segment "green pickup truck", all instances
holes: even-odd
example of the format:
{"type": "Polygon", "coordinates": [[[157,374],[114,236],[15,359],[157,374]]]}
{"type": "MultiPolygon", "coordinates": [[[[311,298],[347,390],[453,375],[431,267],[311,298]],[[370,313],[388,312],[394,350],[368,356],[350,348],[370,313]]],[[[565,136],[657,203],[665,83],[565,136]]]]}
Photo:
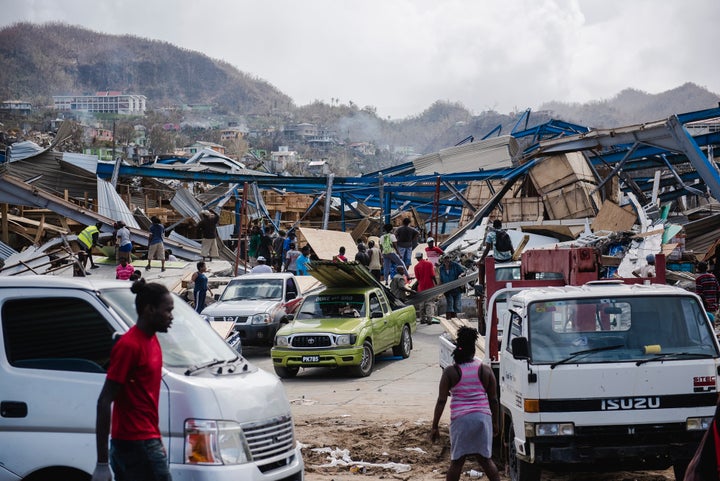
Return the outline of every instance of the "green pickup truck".
{"type": "Polygon", "coordinates": [[[384,286],[376,281],[364,267],[353,263],[340,263],[322,262],[311,264],[310,273],[326,286],[324,290],[306,297],[292,321],[276,333],[271,355],[276,374],[282,378],[294,377],[301,367],[348,367],[354,376],[363,377],[370,375],[373,369],[375,355],[392,348],[394,355],[408,358],[412,347],[412,334],[416,329],[416,314],[414,306],[405,306],[391,296],[384,286]]]}

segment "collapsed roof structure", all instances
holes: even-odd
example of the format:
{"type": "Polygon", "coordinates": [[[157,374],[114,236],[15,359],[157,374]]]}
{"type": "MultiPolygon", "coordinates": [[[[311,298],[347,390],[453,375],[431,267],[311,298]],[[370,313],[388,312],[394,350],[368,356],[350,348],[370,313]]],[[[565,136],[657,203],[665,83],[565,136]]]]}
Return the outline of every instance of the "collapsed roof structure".
{"type": "MultiPolygon", "coordinates": [[[[678,211],[701,208],[720,199],[720,176],[712,152],[720,142],[720,129],[716,120],[720,115],[720,107],[674,115],[667,119],[613,129],[594,129],[556,120],[528,128],[530,112],[526,110],[510,133],[502,136],[499,126],[478,142],[471,137],[454,146],[384,170],[355,177],[286,177],[248,170],[206,153],[189,163],[137,165],[102,162],[87,156],[54,151],[63,138],[62,127],[50,148],[8,157],[0,175],[0,203],[4,204],[2,231],[5,240],[9,231],[7,205],[45,209],[80,226],[103,221],[105,233],[112,229],[112,222],[123,219],[132,228],[134,243],[147,243],[147,217],[158,214],[174,228],[191,221],[201,207],[221,210],[221,237],[228,239],[241,235],[249,220],[261,220],[278,228],[310,227],[352,232],[353,239],[378,232],[381,225],[409,212],[424,234],[442,239],[441,245],[449,246],[490,216],[527,231],[551,233],[564,241],[578,237],[592,220],[594,231],[615,226],[618,217],[630,217],[630,226],[638,222],[640,211],[650,224],[661,217],[661,207],[675,201],[678,211]],[[203,186],[205,192],[185,192],[183,185],[203,186]],[[118,179],[124,179],[122,188],[116,188],[118,179]]],[[[174,254],[187,259],[198,258],[197,245],[178,228],[171,240],[174,254]]],[[[701,215],[705,229],[720,229],[720,217],[701,215]]],[[[707,252],[713,240],[705,238],[696,251],[707,252]]],[[[51,222],[49,212],[43,212],[45,222],[51,222]]],[[[38,216],[29,209],[23,215],[38,216]]],[[[625,221],[616,227],[628,228],[625,221]]]]}

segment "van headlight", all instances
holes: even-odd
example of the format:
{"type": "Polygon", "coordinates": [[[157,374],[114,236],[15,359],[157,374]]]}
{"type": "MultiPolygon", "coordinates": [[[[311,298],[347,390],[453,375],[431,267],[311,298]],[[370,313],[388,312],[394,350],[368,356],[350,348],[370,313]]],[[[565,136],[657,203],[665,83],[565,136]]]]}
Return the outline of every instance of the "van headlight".
{"type": "Polygon", "coordinates": [[[355,334],[340,334],[335,337],[335,344],[338,346],[351,346],[355,344],[357,337],[355,334]]]}
{"type": "Polygon", "coordinates": [[[574,423],[533,423],[525,422],[525,433],[526,437],[547,436],[570,436],[574,435],[574,423]]]}
{"type": "Polygon", "coordinates": [[[184,463],[189,464],[216,465],[232,465],[250,462],[252,458],[241,427],[237,422],[190,419],[185,422],[184,434],[184,463]]]}
{"type": "Polygon", "coordinates": [[[290,344],[289,340],[289,336],[281,336],[283,335],[278,336],[276,335],[274,340],[274,344],[275,346],[284,347],[288,347],[290,344]]]}
{"type": "Polygon", "coordinates": [[[695,417],[687,418],[686,423],[686,431],[704,431],[708,429],[712,421],[712,416],[708,417],[695,417]]]}
{"type": "Polygon", "coordinates": [[[253,325],[270,324],[272,323],[272,319],[268,313],[261,313],[259,314],[255,314],[248,317],[248,323],[253,325]]]}

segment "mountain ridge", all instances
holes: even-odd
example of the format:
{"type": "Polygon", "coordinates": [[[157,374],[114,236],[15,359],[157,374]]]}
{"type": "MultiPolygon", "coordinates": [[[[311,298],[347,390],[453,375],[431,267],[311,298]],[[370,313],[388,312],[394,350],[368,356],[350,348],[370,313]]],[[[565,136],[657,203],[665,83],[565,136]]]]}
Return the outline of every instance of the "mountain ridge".
{"type": "MultiPolygon", "coordinates": [[[[272,125],[278,128],[292,123],[311,122],[335,132],[346,142],[367,141],[380,145],[412,146],[417,153],[435,152],[471,135],[479,139],[498,126],[502,126],[501,134],[508,133],[515,125],[522,111],[500,113],[492,110],[474,114],[459,102],[437,101],[418,114],[399,120],[381,119],[372,106],[330,105],[319,101],[297,107],[293,100],[270,83],[258,77],[245,73],[225,61],[214,59],[202,53],[181,48],[164,41],[147,39],[130,35],[112,35],[61,23],[17,23],[0,30],[0,100],[27,100],[36,105],[52,105],[51,95],[92,93],[105,90],[121,90],[127,93],[144,94],[148,99],[148,109],[152,111],[173,110],[188,104],[209,104],[213,106],[213,114],[241,116],[262,127],[272,125]]],[[[625,89],[612,98],[581,103],[570,103],[556,100],[543,103],[532,115],[528,127],[556,118],[594,128],[606,128],[658,120],[674,114],[718,106],[720,96],[703,87],[689,82],[660,94],[649,94],[637,89],[625,89]]],[[[272,140],[279,145],[285,140],[280,138],[272,140]]]]}

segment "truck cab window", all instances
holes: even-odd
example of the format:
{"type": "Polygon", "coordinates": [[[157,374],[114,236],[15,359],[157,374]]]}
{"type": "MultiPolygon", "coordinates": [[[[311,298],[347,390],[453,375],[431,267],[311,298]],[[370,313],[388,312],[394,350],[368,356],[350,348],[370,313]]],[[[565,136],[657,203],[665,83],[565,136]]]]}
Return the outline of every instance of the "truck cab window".
{"type": "Polygon", "coordinates": [[[517,314],[511,311],[510,331],[503,341],[506,343],[506,349],[508,353],[512,354],[512,339],[522,336],[522,318],[517,314]]]}
{"type": "Polygon", "coordinates": [[[376,294],[370,294],[369,299],[369,303],[370,311],[371,315],[374,312],[381,312],[385,313],[386,312],[382,307],[380,302],[376,294]]]}
{"type": "Polygon", "coordinates": [[[2,325],[8,361],[12,366],[20,368],[104,373],[109,360],[114,330],[94,307],[81,299],[68,297],[38,298],[15,299],[5,302],[2,307],[2,325]]]}

